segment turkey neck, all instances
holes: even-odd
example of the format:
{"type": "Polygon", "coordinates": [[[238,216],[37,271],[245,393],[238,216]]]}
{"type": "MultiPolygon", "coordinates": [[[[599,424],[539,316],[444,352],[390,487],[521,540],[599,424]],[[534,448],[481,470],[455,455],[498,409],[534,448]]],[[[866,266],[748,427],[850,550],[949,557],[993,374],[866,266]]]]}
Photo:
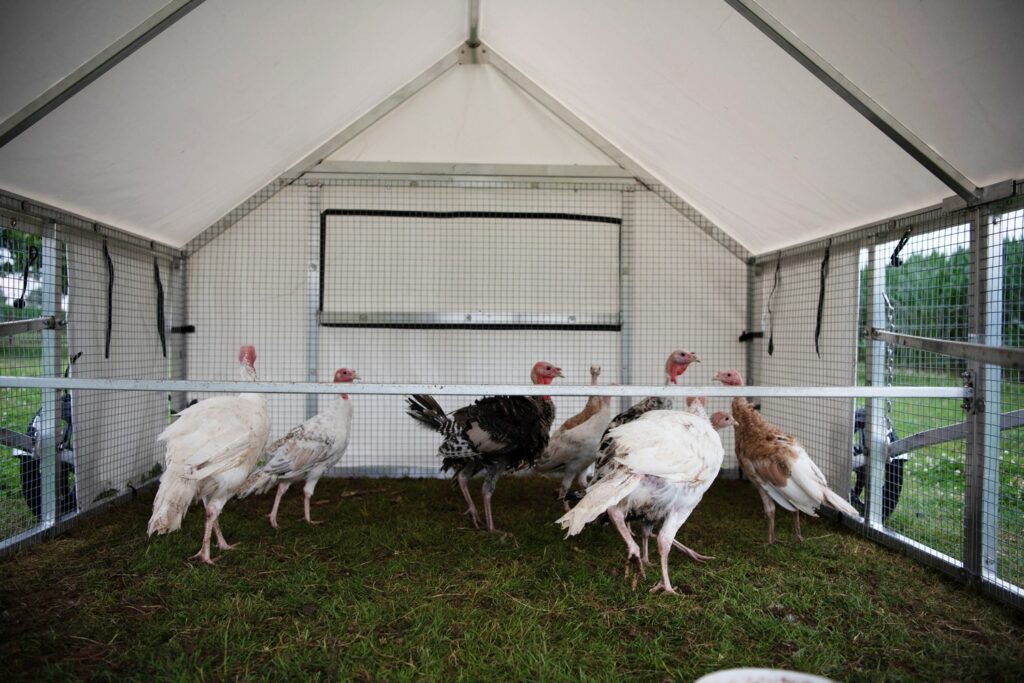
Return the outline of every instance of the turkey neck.
{"type": "Polygon", "coordinates": [[[735,397],[731,404],[733,415],[739,426],[749,428],[764,425],[768,425],[764,419],[744,397],[735,397]]]}
{"type": "Polygon", "coordinates": [[[549,396],[532,396],[529,398],[537,404],[540,411],[542,420],[549,429],[552,423],[553,423],[555,415],[555,407],[549,396]]]}
{"type": "MultiPolygon", "coordinates": [[[[244,382],[253,383],[257,381],[257,376],[254,367],[253,367],[241,362],[239,371],[240,373],[240,379],[244,382]]],[[[251,400],[256,400],[265,402],[265,394],[247,392],[243,392],[239,396],[251,400]]]]}

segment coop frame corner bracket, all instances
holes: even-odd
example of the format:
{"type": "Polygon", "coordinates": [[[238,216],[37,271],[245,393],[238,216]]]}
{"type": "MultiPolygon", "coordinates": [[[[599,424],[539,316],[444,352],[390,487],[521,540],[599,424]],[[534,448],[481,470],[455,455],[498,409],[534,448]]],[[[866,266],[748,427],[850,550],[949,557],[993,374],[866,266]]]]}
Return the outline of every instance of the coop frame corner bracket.
{"type": "Polygon", "coordinates": [[[458,63],[460,66],[467,65],[485,65],[490,63],[490,50],[487,45],[479,41],[473,43],[468,41],[459,48],[458,63]]]}

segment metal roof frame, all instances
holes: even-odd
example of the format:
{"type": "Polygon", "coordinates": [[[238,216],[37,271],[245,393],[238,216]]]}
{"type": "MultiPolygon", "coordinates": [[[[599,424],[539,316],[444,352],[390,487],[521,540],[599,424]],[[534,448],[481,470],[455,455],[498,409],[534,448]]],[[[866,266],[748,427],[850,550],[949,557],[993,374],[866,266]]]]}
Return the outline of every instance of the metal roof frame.
{"type": "Polygon", "coordinates": [[[0,124],[0,147],[5,146],[58,107],[200,5],[205,0],[173,0],[137,26],[16,112],[0,124]]]}

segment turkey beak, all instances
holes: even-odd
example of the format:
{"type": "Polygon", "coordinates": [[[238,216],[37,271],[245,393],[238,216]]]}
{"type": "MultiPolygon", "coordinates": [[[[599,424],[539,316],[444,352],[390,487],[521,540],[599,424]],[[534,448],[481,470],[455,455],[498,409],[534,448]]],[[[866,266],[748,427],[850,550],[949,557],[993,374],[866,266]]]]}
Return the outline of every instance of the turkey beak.
{"type": "Polygon", "coordinates": [[[556,372],[555,376],[561,378],[565,377],[564,376],[562,372],[561,368],[555,368],[556,372]]]}
{"type": "Polygon", "coordinates": [[[355,373],[354,372],[352,377],[354,382],[356,380],[361,380],[362,378],[355,373]]]}
{"type": "Polygon", "coordinates": [[[694,354],[692,358],[691,362],[695,362],[700,363],[702,362],[700,358],[694,354]]]}

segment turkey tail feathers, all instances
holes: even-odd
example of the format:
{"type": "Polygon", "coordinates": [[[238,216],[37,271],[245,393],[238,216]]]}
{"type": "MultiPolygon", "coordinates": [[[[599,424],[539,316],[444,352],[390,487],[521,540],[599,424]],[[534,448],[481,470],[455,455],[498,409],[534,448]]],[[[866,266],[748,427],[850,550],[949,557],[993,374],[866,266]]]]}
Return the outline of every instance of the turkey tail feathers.
{"type": "Polygon", "coordinates": [[[824,502],[833,508],[842,513],[855,519],[861,515],[856,509],[840,496],[826,486],[824,496],[824,502]]]}
{"type": "Polygon", "coordinates": [[[614,506],[631,493],[639,485],[641,478],[622,469],[611,476],[605,477],[591,485],[584,496],[577,505],[556,521],[562,528],[567,530],[566,537],[578,534],[589,523],[614,506]]]}
{"type": "Polygon", "coordinates": [[[178,530],[186,513],[188,508],[195,496],[199,482],[194,479],[187,479],[178,475],[170,469],[163,474],[153,505],[153,512],[148,524],[148,535],[156,534],[164,534],[178,530]]]}
{"type": "Polygon", "coordinates": [[[237,498],[241,499],[253,494],[260,495],[265,493],[276,484],[278,477],[263,470],[259,469],[250,474],[236,494],[237,498]]]}
{"type": "Polygon", "coordinates": [[[428,395],[413,395],[407,399],[407,414],[425,427],[438,432],[444,433],[445,428],[449,426],[451,421],[436,400],[428,395]]]}

